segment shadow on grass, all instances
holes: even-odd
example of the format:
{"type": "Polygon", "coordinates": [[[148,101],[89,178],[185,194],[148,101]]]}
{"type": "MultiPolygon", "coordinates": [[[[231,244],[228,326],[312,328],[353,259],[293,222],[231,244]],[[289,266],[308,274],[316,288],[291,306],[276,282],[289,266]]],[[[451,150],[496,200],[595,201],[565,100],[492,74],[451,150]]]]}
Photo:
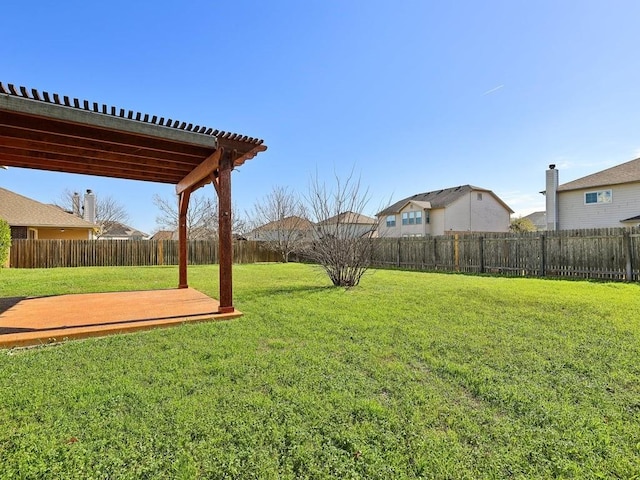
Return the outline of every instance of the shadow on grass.
{"type": "Polygon", "coordinates": [[[310,293],[326,291],[342,287],[336,287],[332,285],[326,285],[324,286],[288,286],[284,287],[280,286],[275,286],[272,288],[268,288],[260,289],[259,292],[260,295],[266,294],[269,295],[286,295],[298,293],[310,293]]]}

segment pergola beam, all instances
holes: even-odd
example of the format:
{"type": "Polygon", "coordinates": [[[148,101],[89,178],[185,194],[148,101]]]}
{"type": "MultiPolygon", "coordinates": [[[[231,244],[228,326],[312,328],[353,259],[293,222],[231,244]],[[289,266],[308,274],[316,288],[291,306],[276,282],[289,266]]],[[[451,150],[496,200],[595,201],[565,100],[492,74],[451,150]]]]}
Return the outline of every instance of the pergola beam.
{"type": "Polygon", "coordinates": [[[218,149],[190,172],[176,185],[176,192],[179,196],[183,191],[191,190],[203,180],[208,178],[219,166],[221,156],[224,149],[218,147],[218,149]]]}
{"type": "Polygon", "coordinates": [[[67,149],[75,151],[89,151],[93,155],[97,154],[105,156],[110,155],[117,155],[132,159],[149,159],[155,161],[159,159],[170,162],[191,165],[195,161],[201,159],[209,150],[177,152],[175,148],[171,150],[161,150],[143,147],[139,145],[134,146],[106,141],[91,140],[84,138],[79,138],[69,134],[45,132],[9,125],[0,124],[0,140],[5,139],[7,144],[16,144],[21,141],[24,145],[28,142],[35,145],[44,144],[58,150],[67,149]]]}

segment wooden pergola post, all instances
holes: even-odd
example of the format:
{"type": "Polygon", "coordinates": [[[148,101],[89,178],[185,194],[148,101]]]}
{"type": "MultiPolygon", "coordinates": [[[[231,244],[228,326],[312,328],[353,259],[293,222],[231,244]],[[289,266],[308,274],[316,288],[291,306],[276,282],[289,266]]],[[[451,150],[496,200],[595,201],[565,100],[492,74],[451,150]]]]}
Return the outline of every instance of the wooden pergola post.
{"type": "Polygon", "coordinates": [[[179,283],[178,288],[188,288],[187,273],[187,256],[188,252],[187,231],[187,214],[191,190],[185,190],[178,195],[179,207],[178,229],[179,251],[179,283]]]}
{"type": "Polygon", "coordinates": [[[234,312],[233,300],[232,277],[233,251],[231,208],[231,172],[233,169],[233,152],[229,151],[224,151],[221,156],[218,170],[217,187],[219,210],[219,226],[218,230],[219,242],[219,273],[220,303],[219,312],[222,313],[234,312]]]}

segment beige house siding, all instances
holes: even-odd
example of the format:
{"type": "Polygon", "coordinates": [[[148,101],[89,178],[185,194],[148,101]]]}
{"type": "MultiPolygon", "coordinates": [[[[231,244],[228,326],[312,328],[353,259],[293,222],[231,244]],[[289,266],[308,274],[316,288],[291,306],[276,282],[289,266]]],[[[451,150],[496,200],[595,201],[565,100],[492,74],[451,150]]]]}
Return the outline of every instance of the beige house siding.
{"type": "Polygon", "coordinates": [[[576,190],[558,192],[558,213],[559,229],[605,228],[625,226],[620,221],[640,214],[640,182],[576,190]],[[585,204],[585,193],[611,189],[612,193],[612,202],[603,204],[585,204]]]}
{"type": "Polygon", "coordinates": [[[46,240],[85,240],[92,239],[91,231],[84,229],[73,229],[67,228],[63,229],[57,228],[33,228],[36,232],[35,239],[46,240]]]}
{"type": "Polygon", "coordinates": [[[487,192],[470,192],[470,202],[469,200],[471,212],[470,218],[471,226],[471,231],[482,232],[508,232],[510,225],[510,212],[506,210],[502,204],[492,195],[487,192]]]}
{"type": "Polygon", "coordinates": [[[469,231],[470,227],[470,216],[469,195],[465,195],[449,205],[446,209],[446,219],[443,233],[454,231],[455,232],[460,232],[469,231]]]}
{"type": "Polygon", "coordinates": [[[436,236],[444,234],[445,229],[446,209],[444,208],[430,210],[430,217],[431,235],[436,236]]]}

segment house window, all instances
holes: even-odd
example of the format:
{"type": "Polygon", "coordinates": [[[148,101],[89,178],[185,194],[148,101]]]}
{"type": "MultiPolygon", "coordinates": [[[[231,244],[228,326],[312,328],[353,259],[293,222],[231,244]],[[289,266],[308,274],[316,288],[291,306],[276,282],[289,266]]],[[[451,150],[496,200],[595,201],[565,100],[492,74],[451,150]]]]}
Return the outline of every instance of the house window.
{"type": "Polygon", "coordinates": [[[422,224],[422,211],[411,211],[409,212],[404,212],[402,215],[402,225],[418,225],[422,224]]]}
{"type": "Polygon", "coordinates": [[[612,203],[612,191],[611,189],[605,190],[590,192],[585,192],[585,204],[593,204],[612,203]]]}
{"type": "Polygon", "coordinates": [[[483,197],[482,193],[477,193],[477,199],[478,201],[482,201],[483,197]]]}
{"type": "Polygon", "coordinates": [[[430,212],[427,210],[425,210],[425,223],[428,224],[430,223],[430,212]]]}
{"type": "Polygon", "coordinates": [[[396,225],[396,216],[394,215],[390,215],[386,217],[386,226],[389,227],[395,227],[396,225]]]}

